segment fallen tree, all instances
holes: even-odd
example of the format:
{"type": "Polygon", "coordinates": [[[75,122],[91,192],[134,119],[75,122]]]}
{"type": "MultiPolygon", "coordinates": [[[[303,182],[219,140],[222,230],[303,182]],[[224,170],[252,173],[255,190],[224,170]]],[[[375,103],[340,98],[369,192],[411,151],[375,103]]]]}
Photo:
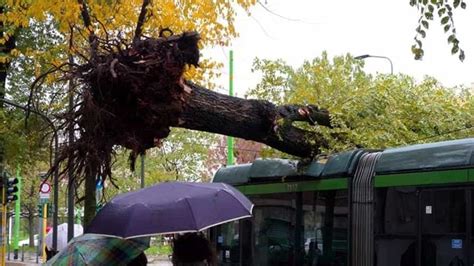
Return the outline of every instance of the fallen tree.
{"type": "MultiPolygon", "coordinates": [[[[64,64],[54,70],[63,70],[67,79],[74,79],[77,86],[75,90],[79,100],[73,111],[62,116],[65,122],[60,126],[64,131],[74,127],[78,139],[64,147],[55,167],[59,167],[64,162],[63,172],[72,171],[78,182],[85,180],[85,222],[86,226],[95,213],[95,184],[97,177],[113,181],[111,174],[111,167],[114,146],[119,145],[130,149],[132,166],[137,155],[142,154],[148,149],[160,145],[161,140],[167,137],[171,127],[179,127],[227,135],[260,142],[290,154],[303,157],[313,157],[328,145],[323,136],[313,131],[306,131],[293,125],[295,121],[302,121],[314,125],[331,126],[328,112],[311,105],[287,105],[277,106],[267,101],[242,99],[217,93],[185,80],[183,74],[188,66],[199,66],[198,32],[187,32],[177,35],[166,29],[161,31],[159,38],[141,38],[141,28],[148,1],[144,1],[133,40],[128,42],[119,38],[111,39],[100,39],[91,29],[91,21],[85,2],[78,0],[82,7],[82,15],[85,27],[89,30],[88,40],[90,45],[89,55],[78,55],[84,62],[80,64],[64,64]]],[[[33,85],[30,99],[34,98],[35,86],[43,76],[33,85]]]]}

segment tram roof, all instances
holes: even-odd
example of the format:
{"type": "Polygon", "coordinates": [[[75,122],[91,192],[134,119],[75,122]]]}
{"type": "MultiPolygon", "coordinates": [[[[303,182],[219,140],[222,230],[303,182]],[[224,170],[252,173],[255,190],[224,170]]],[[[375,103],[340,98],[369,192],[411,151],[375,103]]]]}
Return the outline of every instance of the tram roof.
{"type": "MultiPolygon", "coordinates": [[[[357,162],[359,158],[365,151],[359,149],[335,154],[330,156],[324,161],[314,161],[310,162],[281,159],[259,159],[251,163],[219,168],[214,177],[213,182],[223,182],[235,185],[243,184],[251,182],[267,182],[274,179],[326,178],[348,176],[354,173],[357,162]]],[[[474,166],[474,138],[455,140],[424,144],[420,144],[388,149],[384,150],[376,164],[376,174],[385,174],[403,172],[413,172],[464,168],[474,166]]]]}

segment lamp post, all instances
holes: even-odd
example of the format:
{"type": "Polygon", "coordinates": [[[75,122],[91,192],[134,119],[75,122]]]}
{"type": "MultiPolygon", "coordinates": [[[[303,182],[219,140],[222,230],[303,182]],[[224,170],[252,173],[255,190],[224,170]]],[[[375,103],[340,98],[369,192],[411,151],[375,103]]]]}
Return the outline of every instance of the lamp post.
{"type": "MultiPolygon", "coordinates": [[[[27,111],[34,113],[38,115],[47,122],[53,131],[54,143],[54,162],[56,163],[58,159],[58,148],[59,143],[58,138],[57,129],[51,119],[44,114],[40,112],[33,109],[30,109],[26,107],[10,101],[0,97],[0,101],[14,107],[27,111]]],[[[53,221],[53,249],[57,251],[57,238],[58,234],[57,230],[58,220],[58,189],[59,171],[59,167],[56,167],[54,171],[53,180],[53,198],[54,196],[53,202],[54,206],[53,221]]]]}
{"type": "Polygon", "coordinates": [[[367,58],[380,58],[385,59],[389,61],[390,65],[391,72],[389,73],[393,74],[393,64],[390,58],[385,56],[381,56],[365,54],[366,55],[362,55],[354,57],[354,59],[361,60],[367,58]]]}

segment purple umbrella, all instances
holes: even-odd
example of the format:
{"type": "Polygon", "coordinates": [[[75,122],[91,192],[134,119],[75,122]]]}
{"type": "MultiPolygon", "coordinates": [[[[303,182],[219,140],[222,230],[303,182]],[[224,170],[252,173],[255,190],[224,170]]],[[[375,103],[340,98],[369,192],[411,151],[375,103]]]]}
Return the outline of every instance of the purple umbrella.
{"type": "Polygon", "coordinates": [[[222,183],[166,182],[145,188],[140,190],[119,195],[114,198],[102,208],[87,228],[85,232],[127,238],[165,234],[201,231],[213,226],[252,216],[253,203],[232,186],[222,183]]]}

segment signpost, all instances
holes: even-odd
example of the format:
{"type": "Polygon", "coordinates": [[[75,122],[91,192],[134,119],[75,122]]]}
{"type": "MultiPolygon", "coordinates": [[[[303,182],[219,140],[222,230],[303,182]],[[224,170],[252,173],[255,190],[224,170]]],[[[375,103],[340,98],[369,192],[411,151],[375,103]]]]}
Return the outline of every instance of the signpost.
{"type": "Polygon", "coordinates": [[[51,186],[48,182],[45,181],[40,184],[40,204],[43,211],[42,212],[42,221],[39,222],[42,224],[41,231],[41,250],[39,253],[42,257],[42,261],[45,262],[47,258],[46,253],[46,247],[45,242],[47,223],[47,218],[48,202],[50,198],[51,186]]]}

